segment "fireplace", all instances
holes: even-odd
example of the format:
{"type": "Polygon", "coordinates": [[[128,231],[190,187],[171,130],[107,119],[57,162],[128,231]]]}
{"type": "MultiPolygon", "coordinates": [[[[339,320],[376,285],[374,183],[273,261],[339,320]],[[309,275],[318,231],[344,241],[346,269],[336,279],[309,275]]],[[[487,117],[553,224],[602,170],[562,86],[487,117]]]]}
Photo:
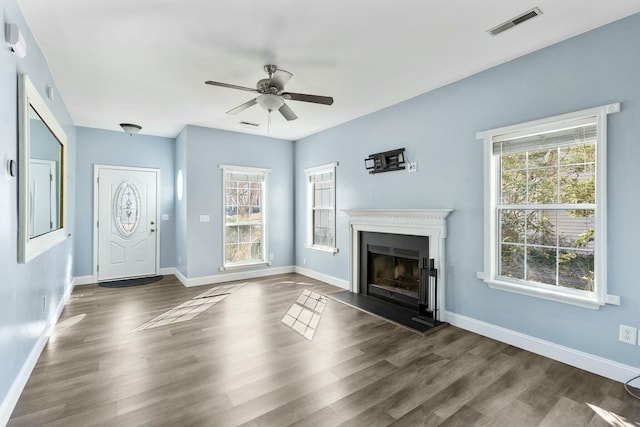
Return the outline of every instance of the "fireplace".
{"type": "Polygon", "coordinates": [[[421,266],[428,265],[429,238],[425,236],[412,236],[386,233],[360,232],[360,293],[382,299],[394,303],[417,309],[421,293],[426,294],[421,288],[428,286],[427,280],[422,280],[421,266]]]}
{"type": "Polygon", "coordinates": [[[364,296],[373,300],[385,303],[392,311],[394,307],[413,310],[417,318],[430,320],[436,323],[440,320],[438,314],[444,310],[445,268],[444,258],[447,229],[446,219],[452,209],[428,209],[426,210],[348,210],[350,229],[350,274],[349,289],[351,293],[364,296]]]}

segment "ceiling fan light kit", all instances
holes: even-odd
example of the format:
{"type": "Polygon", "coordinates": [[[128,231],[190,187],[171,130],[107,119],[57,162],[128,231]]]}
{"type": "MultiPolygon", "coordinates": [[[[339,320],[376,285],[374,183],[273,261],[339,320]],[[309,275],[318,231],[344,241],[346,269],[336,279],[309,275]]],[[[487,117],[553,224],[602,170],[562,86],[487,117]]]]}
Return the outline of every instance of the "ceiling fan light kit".
{"type": "Polygon", "coordinates": [[[270,113],[277,109],[288,122],[297,119],[297,115],[293,111],[286,103],[285,100],[299,101],[327,105],[333,105],[333,97],[284,92],[284,85],[292,78],[293,74],[284,70],[278,69],[276,65],[268,64],[264,66],[264,71],[268,74],[268,78],[259,80],[256,85],[256,89],[237,85],[212,81],[206,81],[205,84],[251,92],[259,94],[258,96],[228,111],[227,114],[234,115],[239,113],[257,104],[270,113]]]}
{"type": "Polygon", "coordinates": [[[272,94],[263,94],[257,97],[257,103],[264,109],[270,112],[274,110],[278,110],[284,103],[282,97],[272,94]]]}

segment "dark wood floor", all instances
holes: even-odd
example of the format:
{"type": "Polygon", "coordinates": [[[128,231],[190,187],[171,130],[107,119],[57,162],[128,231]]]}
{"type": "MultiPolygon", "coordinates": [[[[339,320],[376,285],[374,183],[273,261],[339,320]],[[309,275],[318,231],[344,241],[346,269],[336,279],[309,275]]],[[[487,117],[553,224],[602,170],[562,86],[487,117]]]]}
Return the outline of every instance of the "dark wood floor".
{"type": "Polygon", "coordinates": [[[191,320],[148,329],[135,331],[141,325],[214,287],[185,288],[171,276],[155,284],[131,288],[109,289],[92,285],[76,287],[13,413],[8,426],[291,426],[434,426],[439,425],[566,426],[640,426],[640,402],[627,395],[621,384],[448,325],[426,337],[329,299],[311,342],[280,322],[285,313],[305,288],[328,295],[341,289],[298,275],[292,274],[252,280],[191,320]]]}

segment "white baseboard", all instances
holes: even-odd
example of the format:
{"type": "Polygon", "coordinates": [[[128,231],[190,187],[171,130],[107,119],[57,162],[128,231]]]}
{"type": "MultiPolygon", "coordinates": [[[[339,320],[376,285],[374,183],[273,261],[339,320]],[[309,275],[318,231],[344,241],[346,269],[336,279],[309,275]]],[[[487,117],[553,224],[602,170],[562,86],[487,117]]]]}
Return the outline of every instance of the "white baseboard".
{"type": "Polygon", "coordinates": [[[179,270],[175,269],[173,273],[184,286],[189,287],[205,285],[233,281],[264,277],[282,274],[293,273],[295,268],[292,266],[287,266],[285,267],[267,268],[263,269],[228,273],[222,273],[214,275],[191,278],[185,277],[179,270]]]}
{"type": "Polygon", "coordinates": [[[185,286],[187,286],[187,278],[179,269],[175,268],[173,273],[176,278],[185,286]]]}
{"type": "Polygon", "coordinates": [[[295,266],[295,272],[302,275],[331,284],[344,289],[349,290],[349,281],[331,276],[321,273],[299,266],[295,266]]]}
{"type": "Polygon", "coordinates": [[[175,275],[177,270],[177,269],[173,267],[170,267],[166,268],[160,268],[158,274],[161,275],[175,275]]]}
{"type": "Polygon", "coordinates": [[[89,275],[87,276],[79,276],[74,278],[74,286],[81,285],[96,284],[97,282],[97,277],[93,275],[89,275]]]}
{"type": "Polygon", "coordinates": [[[54,326],[57,322],[69,297],[71,291],[74,285],[73,279],[67,287],[66,285],[63,296],[55,310],[51,319],[49,319],[45,327],[36,341],[29,355],[25,361],[20,371],[9,389],[7,394],[0,404],[0,426],[6,425],[34,368],[50,336],[54,326]]]}
{"type": "Polygon", "coordinates": [[[622,383],[640,374],[640,369],[587,353],[537,338],[498,326],[454,313],[445,311],[443,320],[455,326],[526,350],[596,374],[622,383]]]}

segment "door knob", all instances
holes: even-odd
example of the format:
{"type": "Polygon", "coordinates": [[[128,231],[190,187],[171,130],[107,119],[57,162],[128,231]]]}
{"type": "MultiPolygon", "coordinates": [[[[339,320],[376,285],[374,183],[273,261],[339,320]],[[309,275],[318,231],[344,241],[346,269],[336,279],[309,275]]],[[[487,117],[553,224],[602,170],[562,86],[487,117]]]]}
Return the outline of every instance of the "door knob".
{"type": "Polygon", "coordinates": [[[154,232],[156,230],[154,229],[150,229],[151,232],[154,232]]]}

